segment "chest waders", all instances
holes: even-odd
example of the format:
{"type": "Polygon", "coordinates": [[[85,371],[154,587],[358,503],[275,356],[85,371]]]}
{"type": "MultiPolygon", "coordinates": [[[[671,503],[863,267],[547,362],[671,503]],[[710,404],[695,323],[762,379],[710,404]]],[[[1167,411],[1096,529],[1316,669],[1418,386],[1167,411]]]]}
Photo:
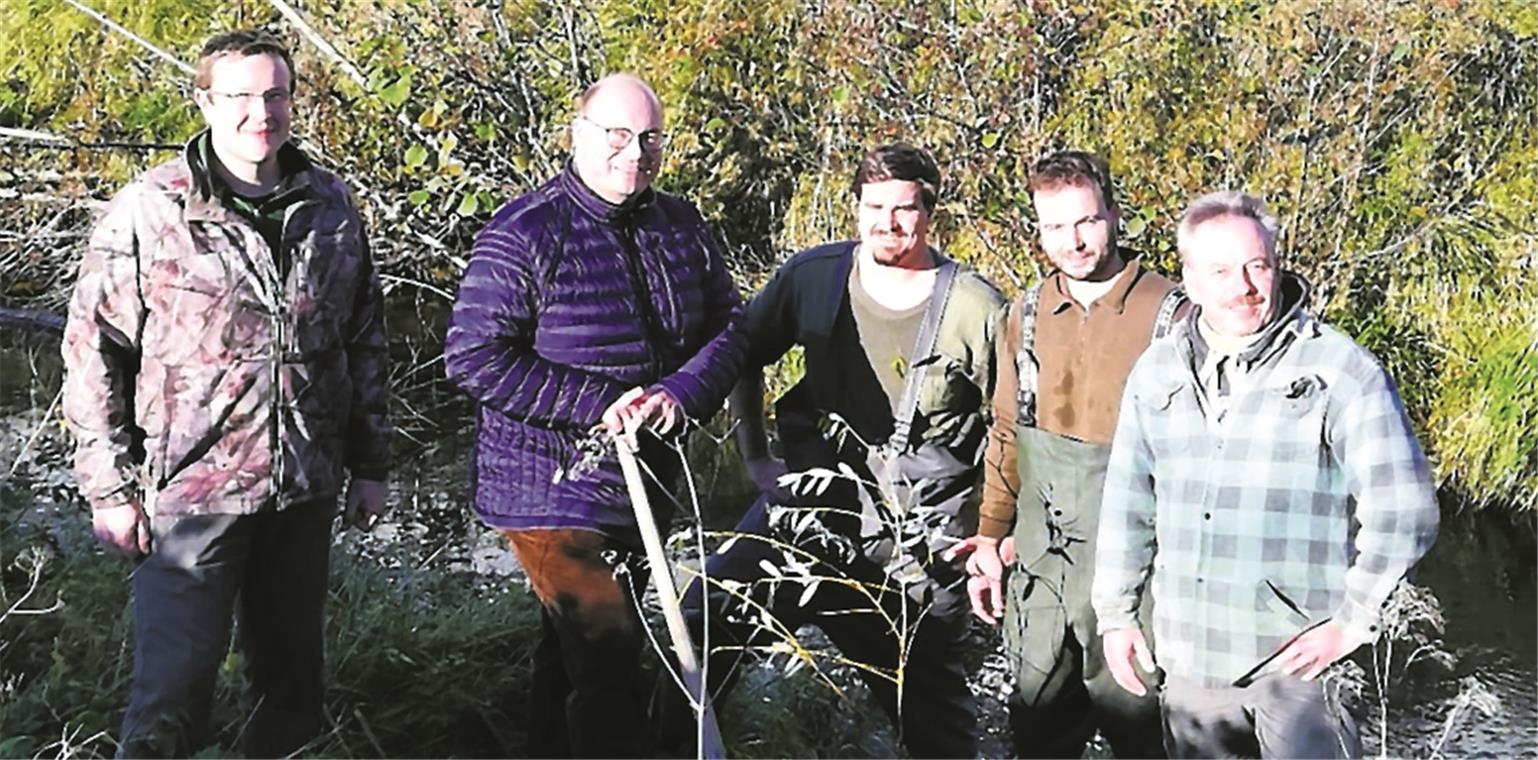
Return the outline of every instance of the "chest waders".
{"type": "MultiPolygon", "coordinates": [[[[1017,560],[1007,575],[1003,627],[1007,655],[1017,683],[1008,707],[1017,752],[1022,756],[1078,757],[1098,727],[1118,757],[1163,757],[1161,726],[1153,674],[1141,674],[1149,687],[1146,697],[1136,697],[1117,686],[1105,664],[1090,598],[1101,499],[1111,447],[1042,431],[1036,424],[1038,365],[1034,348],[1035,321],[1040,295],[1040,282],[1023,297],[1021,313],[1021,344],[1015,362],[1019,382],[1016,439],[1019,486],[1013,535],[1017,560]]],[[[1174,314],[1185,298],[1174,290],[1161,304],[1154,323],[1153,338],[1161,337],[1172,326],[1174,314]]],[[[1151,597],[1145,593],[1139,611],[1140,620],[1151,621],[1151,597]]],[[[1145,638],[1152,644],[1151,627],[1143,626],[1145,638]]]]}

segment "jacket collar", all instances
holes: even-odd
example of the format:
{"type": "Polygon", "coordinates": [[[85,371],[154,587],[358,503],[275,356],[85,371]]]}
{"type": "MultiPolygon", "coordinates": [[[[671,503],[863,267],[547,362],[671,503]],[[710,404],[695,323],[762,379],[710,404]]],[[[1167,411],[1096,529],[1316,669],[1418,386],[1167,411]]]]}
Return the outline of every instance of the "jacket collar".
{"type": "MultiPolygon", "coordinates": [[[[1261,331],[1262,335],[1255,343],[1238,356],[1237,360],[1247,365],[1257,365],[1267,362],[1308,332],[1311,323],[1306,310],[1312,289],[1310,283],[1301,275],[1291,272],[1283,272],[1279,289],[1280,301],[1277,309],[1261,331]]],[[[1183,325],[1185,339],[1180,344],[1193,368],[1202,366],[1210,349],[1197,324],[1201,309],[1191,309],[1183,325]]]]}
{"type": "Polygon", "coordinates": [[[573,163],[569,160],[559,176],[560,186],[579,208],[595,219],[606,224],[616,225],[632,221],[643,214],[654,204],[657,193],[653,188],[649,187],[627,199],[623,204],[613,204],[598,195],[585,184],[578,174],[573,163]]]}
{"type": "MultiPolygon", "coordinates": [[[[214,168],[218,159],[212,147],[210,130],[204,129],[189,140],[183,149],[183,157],[188,167],[191,178],[191,189],[186,204],[187,219],[222,219],[225,215],[225,199],[232,191],[214,168]]],[[[311,186],[313,164],[301,150],[289,142],[279,148],[278,159],[281,179],[274,193],[308,192],[311,186]]]]}

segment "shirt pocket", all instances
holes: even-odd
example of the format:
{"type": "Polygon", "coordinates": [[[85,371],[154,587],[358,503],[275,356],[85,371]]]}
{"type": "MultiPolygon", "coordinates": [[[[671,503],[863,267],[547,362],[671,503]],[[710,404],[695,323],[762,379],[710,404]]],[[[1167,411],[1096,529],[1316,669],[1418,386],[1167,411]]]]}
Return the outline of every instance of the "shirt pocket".
{"type": "Polygon", "coordinates": [[[1275,418],[1266,439],[1271,442],[1271,461],[1281,464],[1287,463],[1315,465],[1326,455],[1324,432],[1326,420],[1327,398],[1325,381],[1317,375],[1304,375],[1283,383],[1266,388],[1261,402],[1266,410],[1274,410],[1275,418]]]}

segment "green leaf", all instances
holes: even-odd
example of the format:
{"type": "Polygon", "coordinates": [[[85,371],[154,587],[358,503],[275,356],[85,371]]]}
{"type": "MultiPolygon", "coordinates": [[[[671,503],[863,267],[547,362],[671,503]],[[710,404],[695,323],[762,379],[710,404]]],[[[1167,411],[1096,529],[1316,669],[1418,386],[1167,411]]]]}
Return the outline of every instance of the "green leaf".
{"type": "Polygon", "coordinates": [[[982,144],[984,148],[991,149],[995,147],[1000,141],[1000,135],[993,132],[989,132],[984,135],[982,139],[982,144]]]}
{"type": "Polygon", "coordinates": [[[407,195],[407,201],[416,206],[421,206],[427,203],[431,198],[431,193],[423,188],[412,192],[407,195]]]}
{"type": "Polygon", "coordinates": [[[380,91],[379,96],[389,105],[399,107],[409,98],[411,90],[411,76],[409,72],[403,74],[393,82],[380,91]]]}
{"type": "Polygon", "coordinates": [[[405,153],[405,163],[408,168],[415,168],[424,164],[429,156],[428,151],[423,145],[413,145],[405,153]]]}
{"type": "Polygon", "coordinates": [[[27,736],[14,736],[0,741],[0,757],[27,757],[33,755],[34,740],[27,736]]]}
{"type": "Polygon", "coordinates": [[[478,211],[479,202],[474,192],[464,194],[457,208],[455,213],[461,216],[466,217],[472,216],[478,211]]]}

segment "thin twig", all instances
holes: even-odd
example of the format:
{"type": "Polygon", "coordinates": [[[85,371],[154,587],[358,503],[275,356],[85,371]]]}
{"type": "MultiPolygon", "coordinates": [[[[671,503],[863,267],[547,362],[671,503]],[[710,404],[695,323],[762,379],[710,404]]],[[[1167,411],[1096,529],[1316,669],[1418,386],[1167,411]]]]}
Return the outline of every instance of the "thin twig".
{"type": "Polygon", "coordinates": [[[285,0],[270,0],[271,4],[291,23],[295,26],[303,37],[313,45],[325,56],[338,66],[354,81],[361,87],[367,89],[367,80],[357,66],[339,52],[330,42],[325,39],[285,0]]]}

